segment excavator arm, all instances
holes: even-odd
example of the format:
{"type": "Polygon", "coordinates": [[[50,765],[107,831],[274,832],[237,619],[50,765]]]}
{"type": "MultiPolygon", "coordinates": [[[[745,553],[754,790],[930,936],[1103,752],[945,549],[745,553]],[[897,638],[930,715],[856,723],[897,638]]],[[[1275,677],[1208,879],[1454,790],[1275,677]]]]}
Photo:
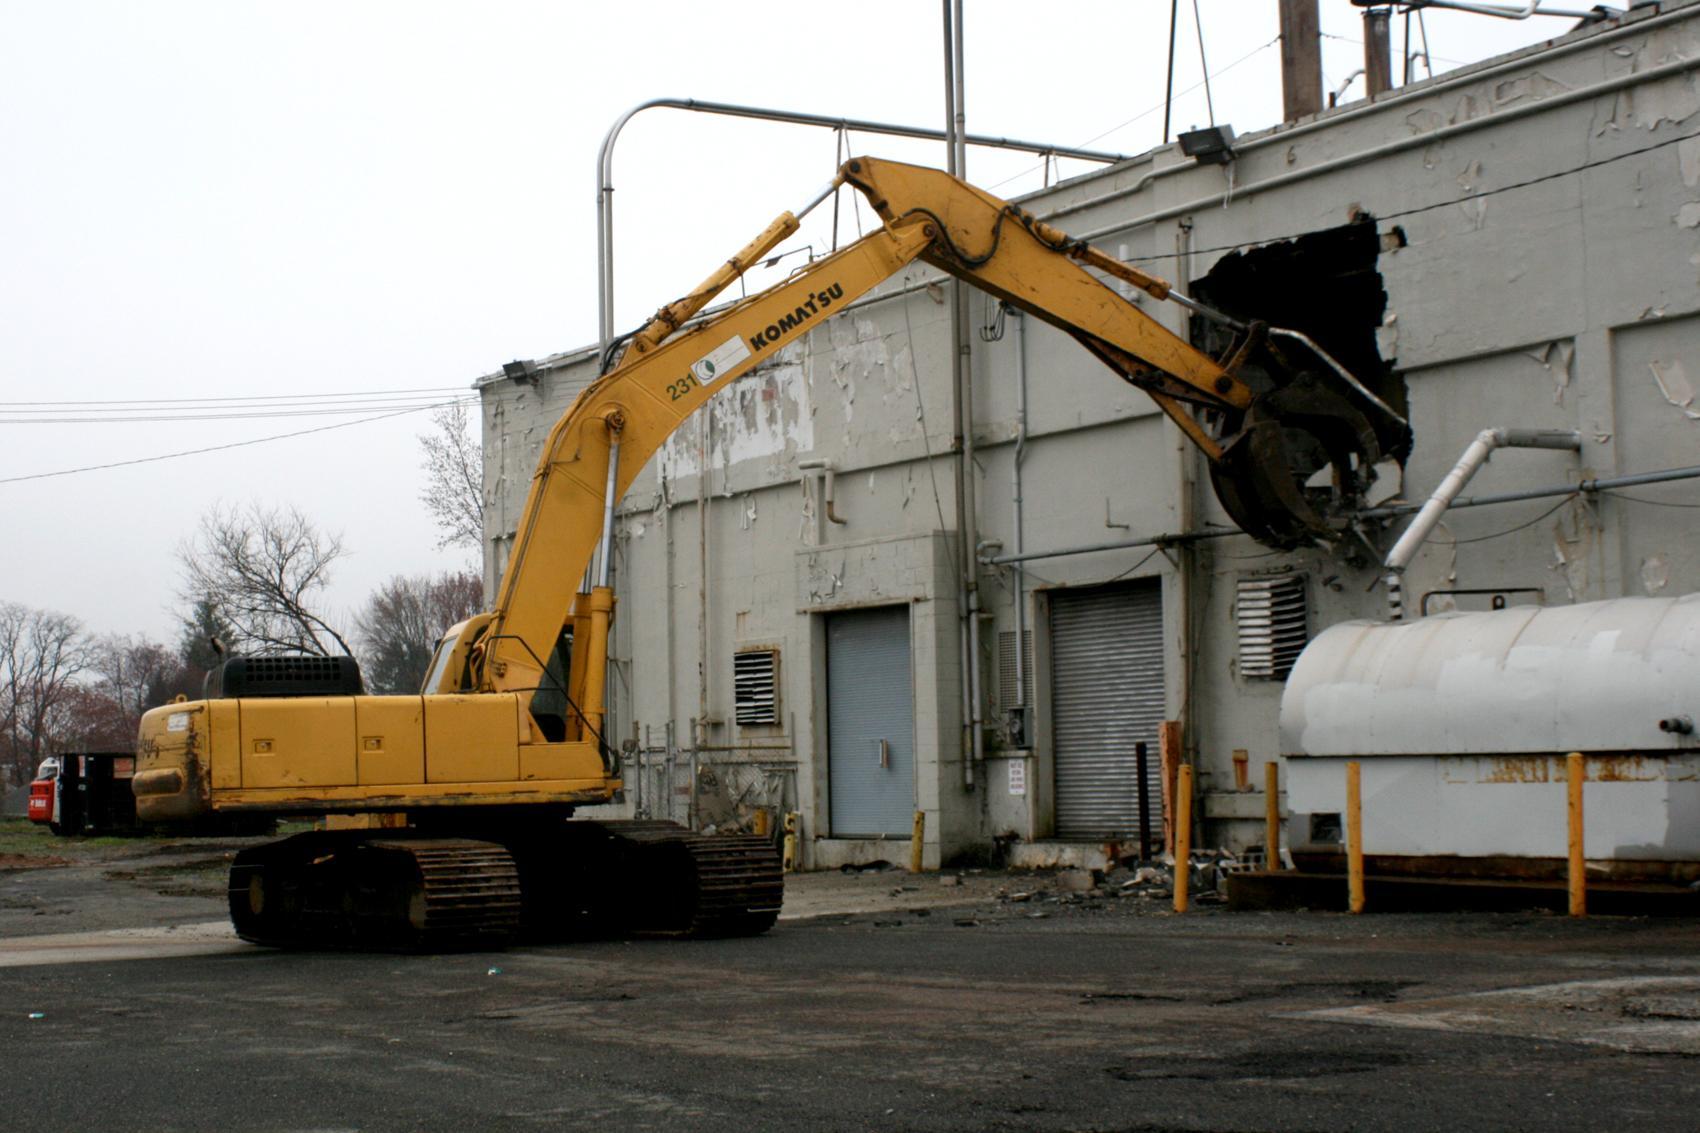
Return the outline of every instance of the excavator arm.
{"type": "MultiPolygon", "coordinates": [[[[845,163],[832,187],[847,183],[865,195],[884,223],[881,228],[831,256],[815,261],[783,282],[688,326],[688,321],[722,289],[798,226],[788,212],[687,297],[665,308],[631,339],[617,365],[587,388],[549,433],[539,460],[493,614],[486,623],[462,631],[468,664],[447,668],[479,691],[531,692],[547,684],[545,664],[569,615],[586,618],[590,649],[574,677],[596,681],[612,597],[599,589],[581,597],[578,588],[605,527],[601,519],[657,449],[709,397],[913,262],[923,261],[1067,332],[1129,382],[1149,393],[1213,462],[1222,463],[1236,427],[1253,403],[1252,391],[1231,372],[1243,350],[1221,363],[1176,336],[1088,269],[1095,269],[1161,298],[1175,298],[1166,283],[1129,267],[997,198],[938,170],[860,157],[845,163]],[[1212,410],[1217,428],[1209,431],[1186,407],[1212,410]]],[[[598,689],[575,685],[590,728],[599,726],[598,689]]],[[[427,691],[459,691],[446,683],[427,691]]]]}

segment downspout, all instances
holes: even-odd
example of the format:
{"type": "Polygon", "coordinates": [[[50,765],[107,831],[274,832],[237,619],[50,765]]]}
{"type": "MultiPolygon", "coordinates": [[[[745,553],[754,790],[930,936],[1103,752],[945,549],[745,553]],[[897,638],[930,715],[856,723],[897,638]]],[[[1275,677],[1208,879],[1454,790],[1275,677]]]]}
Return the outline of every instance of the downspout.
{"type": "Polygon", "coordinates": [[[1580,452],[1582,435],[1576,430],[1542,430],[1490,428],[1482,430],[1465,450],[1453,468],[1443,479],[1389,552],[1383,564],[1386,572],[1382,580],[1387,589],[1390,620],[1399,621],[1404,619],[1402,583],[1403,573],[1452,503],[1495,450],[1504,447],[1550,449],[1580,452]]]}
{"type": "Polygon", "coordinates": [[[698,642],[699,650],[698,711],[693,723],[691,739],[691,801],[688,824],[694,831],[696,815],[696,777],[698,752],[707,739],[709,691],[709,586],[711,557],[709,551],[710,460],[712,448],[712,412],[705,406],[699,410],[698,439],[699,484],[697,505],[699,524],[699,609],[698,642]]]}
{"type": "MultiPolygon", "coordinates": [[[[1020,308],[1006,307],[1006,316],[1014,320],[1018,404],[1014,456],[1012,464],[1013,523],[1012,528],[1013,552],[1018,555],[1024,553],[1023,498],[1022,468],[1027,437],[1027,377],[1024,320],[1020,308]]],[[[1027,689],[1026,650],[1025,572],[1019,561],[1012,568],[1015,604],[1015,661],[1016,701],[1021,713],[1021,732],[1017,746],[1029,747],[1031,704],[1027,689]]]]}
{"type": "Polygon", "coordinates": [[[835,504],[835,469],[829,461],[818,459],[798,461],[798,470],[805,472],[817,471],[822,473],[823,485],[823,513],[826,520],[835,525],[843,525],[848,522],[837,514],[835,504]]]}
{"type": "MultiPolygon", "coordinates": [[[[1196,763],[1198,738],[1194,723],[1194,678],[1197,665],[1194,617],[1194,592],[1195,550],[1191,540],[1176,545],[1172,560],[1178,585],[1177,601],[1180,627],[1179,644],[1181,671],[1181,690],[1179,712],[1182,746],[1190,760],[1196,763]]],[[[1199,450],[1175,428],[1176,440],[1178,507],[1178,526],[1182,534],[1192,533],[1197,521],[1197,478],[1195,462],[1199,450]]],[[[1178,224],[1175,238],[1176,254],[1176,274],[1182,278],[1188,291],[1193,287],[1193,227],[1189,217],[1178,224]]],[[[1189,318],[1184,319],[1178,333],[1187,335],[1189,318]]]]}

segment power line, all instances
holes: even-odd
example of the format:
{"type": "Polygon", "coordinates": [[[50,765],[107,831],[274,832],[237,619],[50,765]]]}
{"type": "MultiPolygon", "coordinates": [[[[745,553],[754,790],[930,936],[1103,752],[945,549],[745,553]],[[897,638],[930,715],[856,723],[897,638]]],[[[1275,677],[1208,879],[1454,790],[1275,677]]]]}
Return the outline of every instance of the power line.
{"type": "Polygon", "coordinates": [[[0,484],[16,483],[149,463],[182,457],[233,449],[311,434],[324,432],[406,415],[420,410],[407,409],[347,422],[343,422],[282,434],[183,451],[83,467],[10,477],[0,479],[0,484]]]}
{"type": "Polygon", "coordinates": [[[211,397],[66,400],[54,401],[0,401],[0,410],[29,406],[57,407],[114,406],[150,404],[181,404],[259,402],[299,400],[327,400],[343,398],[377,398],[406,395],[451,394],[463,394],[469,391],[467,386],[449,387],[423,387],[377,390],[211,397]]]}
{"type": "Polygon", "coordinates": [[[370,402],[328,407],[298,407],[238,412],[176,413],[155,413],[135,412],[124,415],[12,418],[0,413],[0,425],[101,424],[134,423],[162,423],[259,419],[276,419],[370,413],[376,410],[393,410],[399,413],[477,403],[476,396],[444,400],[400,403],[370,402]]]}

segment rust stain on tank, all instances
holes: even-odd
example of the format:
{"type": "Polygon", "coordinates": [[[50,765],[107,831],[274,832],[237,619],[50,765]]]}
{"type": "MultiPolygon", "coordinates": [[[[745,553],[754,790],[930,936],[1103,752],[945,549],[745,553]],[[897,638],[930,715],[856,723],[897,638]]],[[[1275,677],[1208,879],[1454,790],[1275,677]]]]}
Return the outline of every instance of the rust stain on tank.
{"type": "Polygon", "coordinates": [[[1551,781],[1551,758],[1546,756],[1503,755],[1491,757],[1487,762],[1487,767],[1478,781],[1486,783],[1545,783],[1551,781]]]}
{"type": "Polygon", "coordinates": [[[1667,760],[1661,759],[1651,762],[1647,756],[1640,754],[1615,754],[1589,757],[1585,762],[1590,780],[1605,782],[1634,781],[1652,781],[1664,778],[1667,760]]]}
{"type": "MultiPolygon", "coordinates": [[[[1607,754],[1587,754],[1585,765],[1587,781],[1596,782],[1642,782],[1694,779],[1697,770],[1677,763],[1666,756],[1635,752],[1619,752],[1607,754]]],[[[1489,784],[1534,784],[1564,781],[1566,774],[1563,755],[1501,755],[1481,758],[1475,782],[1489,784]]]]}

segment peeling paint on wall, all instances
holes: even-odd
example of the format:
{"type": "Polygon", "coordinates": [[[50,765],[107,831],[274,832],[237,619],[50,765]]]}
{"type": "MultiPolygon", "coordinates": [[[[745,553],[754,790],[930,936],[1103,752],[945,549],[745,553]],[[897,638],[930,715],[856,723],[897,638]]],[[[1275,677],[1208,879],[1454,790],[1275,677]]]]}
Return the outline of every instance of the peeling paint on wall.
{"type": "Polygon", "coordinates": [[[806,589],[810,602],[819,603],[830,601],[843,586],[844,565],[841,559],[836,570],[823,562],[819,554],[810,554],[807,559],[806,567],[807,571],[806,589]]]}
{"type": "Polygon", "coordinates": [[[1552,568],[1564,580],[1569,600],[1575,602],[1584,600],[1588,594],[1592,575],[1591,563],[1599,544],[1601,529],[1590,508],[1580,501],[1574,501],[1565,512],[1561,512],[1552,529],[1555,560],[1552,568]]]}
{"type": "Polygon", "coordinates": [[[1700,187],[1700,137],[1691,137],[1677,144],[1677,154],[1683,183],[1690,188],[1700,187]]]}
{"type": "Polygon", "coordinates": [[[1537,101],[1570,90],[1570,86],[1537,71],[1525,76],[1499,82],[1494,86],[1493,99],[1497,109],[1525,101],[1537,101]]]}
{"type": "Polygon", "coordinates": [[[1665,400],[1681,409],[1689,419],[1700,420],[1700,410],[1694,409],[1695,390],[1687,378],[1681,361],[1674,359],[1668,361],[1655,359],[1649,363],[1649,368],[1665,400]]]}
{"type": "MultiPolygon", "coordinates": [[[[1690,71],[1620,92],[1616,95],[1612,114],[1602,129],[1632,126],[1644,130],[1652,130],[1664,122],[1681,123],[1700,112],[1700,90],[1694,72],[1690,71]]],[[[1680,54],[1657,60],[1647,59],[1646,49],[1637,57],[1636,70],[1681,58],[1680,54]]]]}
{"type": "Polygon", "coordinates": [[[880,390],[882,399],[889,405],[893,397],[893,390],[912,391],[909,366],[893,366],[886,340],[877,323],[870,318],[846,316],[836,317],[827,324],[827,333],[831,348],[829,373],[843,400],[844,423],[848,426],[854,419],[854,404],[859,386],[880,390]]]}
{"type": "MultiPolygon", "coordinates": [[[[1461,201],[1459,206],[1471,223],[1472,228],[1481,229],[1488,206],[1486,196],[1477,196],[1461,201]]],[[[1480,184],[1482,169],[1481,162],[1477,160],[1470,163],[1455,179],[1462,193],[1468,195],[1476,192],[1480,184]]]]}
{"type": "MultiPolygon", "coordinates": [[[[809,384],[805,377],[802,346],[794,342],[767,364],[715,394],[699,412],[711,414],[712,451],[709,456],[711,468],[725,469],[744,461],[794,457],[795,453],[813,451],[814,439],[809,384]]],[[[695,427],[686,424],[670,436],[657,456],[662,476],[668,479],[694,475],[700,471],[695,427]]]]}
{"type": "Polygon", "coordinates": [[[1643,559],[1640,568],[1640,575],[1645,593],[1653,595],[1667,587],[1669,577],[1669,564],[1668,557],[1661,553],[1655,553],[1643,559]]]}
{"type": "Polygon", "coordinates": [[[1554,388],[1553,400],[1555,405],[1563,405],[1565,391],[1570,387],[1573,374],[1572,366],[1575,352],[1574,342],[1570,340],[1550,342],[1538,350],[1527,352],[1529,357],[1541,365],[1551,378],[1554,388]]]}

